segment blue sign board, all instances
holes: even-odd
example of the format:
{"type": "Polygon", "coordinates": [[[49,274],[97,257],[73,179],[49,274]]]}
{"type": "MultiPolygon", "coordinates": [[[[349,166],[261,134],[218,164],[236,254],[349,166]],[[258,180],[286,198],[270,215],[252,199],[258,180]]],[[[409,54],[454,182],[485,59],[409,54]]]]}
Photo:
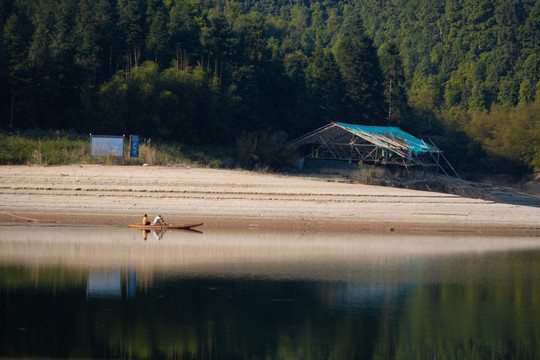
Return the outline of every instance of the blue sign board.
{"type": "Polygon", "coordinates": [[[139,157],[139,135],[130,135],[130,157],[137,158],[139,157]]]}
{"type": "Polygon", "coordinates": [[[123,156],[123,142],[124,136],[91,135],[90,134],[91,142],[91,156],[116,156],[120,157],[123,156]]]}

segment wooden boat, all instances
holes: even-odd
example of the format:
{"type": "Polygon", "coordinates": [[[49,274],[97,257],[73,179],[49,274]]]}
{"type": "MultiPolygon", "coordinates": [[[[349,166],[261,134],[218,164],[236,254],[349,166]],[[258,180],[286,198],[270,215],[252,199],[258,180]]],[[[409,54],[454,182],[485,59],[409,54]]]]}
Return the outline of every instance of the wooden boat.
{"type": "Polygon", "coordinates": [[[167,230],[183,230],[190,229],[203,225],[203,223],[198,223],[194,224],[172,225],[171,224],[167,225],[146,225],[138,224],[128,225],[129,229],[144,230],[152,230],[156,231],[167,230]]]}

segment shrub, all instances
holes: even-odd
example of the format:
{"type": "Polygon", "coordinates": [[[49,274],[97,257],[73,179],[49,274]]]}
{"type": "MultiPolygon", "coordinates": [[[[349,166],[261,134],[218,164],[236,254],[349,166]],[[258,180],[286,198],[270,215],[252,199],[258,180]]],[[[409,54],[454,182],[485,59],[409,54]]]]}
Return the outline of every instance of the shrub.
{"type": "Polygon", "coordinates": [[[261,131],[263,132],[243,133],[237,140],[236,146],[239,161],[241,166],[249,169],[269,167],[274,170],[285,167],[295,167],[295,154],[291,145],[286,142],[286,133],[279,131],[261,131]]]}

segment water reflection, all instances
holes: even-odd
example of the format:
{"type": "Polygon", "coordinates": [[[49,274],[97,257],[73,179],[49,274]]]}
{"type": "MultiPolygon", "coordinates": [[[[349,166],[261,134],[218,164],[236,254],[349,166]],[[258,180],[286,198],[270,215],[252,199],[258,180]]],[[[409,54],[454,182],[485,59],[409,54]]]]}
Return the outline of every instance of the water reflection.
{"type": "Polygon", "coordinates": [[[120,298],[121,292],[121,284],[120,269],[109,270],[103,269],[92,269],[88,271],[87,288],[87,297],[101,297],[120,298]]]}
{"type": "Polygon", "coordinates": [[[156,231],[142,230],[142,237],[144,241],[146,241],[149,233],[152,233],[153,237],[157,240],[159,240],[163,239],[163,238],[165,231],[156,231]]]}
{"type": "Polygon", "coordinates": [[[540,244],[537,238],[415,237],[346,234],[220,233],[207,232],[203,234],[167,232],[159,242],[141,240],[139,232],[110,228],[17,228],[3,227],[0,232],[0,357],[69,358],[304,359],[344,359],[505,358],[534,359],[540,356],[540,244]]]}

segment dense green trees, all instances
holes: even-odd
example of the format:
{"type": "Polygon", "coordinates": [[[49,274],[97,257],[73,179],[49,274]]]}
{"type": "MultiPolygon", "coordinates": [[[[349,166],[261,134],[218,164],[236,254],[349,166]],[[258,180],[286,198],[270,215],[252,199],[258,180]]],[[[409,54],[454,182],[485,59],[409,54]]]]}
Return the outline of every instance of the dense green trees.
{"type": "Polygon", "coordinates": [[[1,0],[0,8],[0,128],[16,130],[30,128],[69,128],[78,131],[132,133],[183,142],[235,144],[238,134],[265,130],[285,131],[290,138],[331,121],[399,126],[420,136],[436,136],[454,163],[464,170],[481,159],[487,170],[502,171],[538,168],[539,159],[534,150],[540,146],[534,134],[534,116],[531,112],[540,91],[540,5],[535,0],[465,0],[451,1],[419,0],[302,1],[140,0],[1,0]],[[512,131],[479,131],[494,123],[511,124],[514,118],[529,119],[512,131]],[[527,149],[517,150],[512,147],[493,147],[493,143],[512,143],[519,137],[527,149]],[[475,150],[464,153],[463,146],[475,150]]]}
{"type": "Polygon", "coordinates": [[[183,70],[172,67],[161,72],[155,62],[147,61],[127,73],[119,72],[107,83],[100,87],[96,104],[102,112],[101,116],[93,122],[93,126],[115,133],[121,133],[127,129],[132,133],[145,134],[145,136],[166,139],[173,139],[186,143],[223,143],[227,141],[227,136],[232,134],[232,130],[221,126],[224,120],[231,125],[235,118],[234,109],[236,100],[223,93],[208,80],[206,74],[200,66],[183,70]]]}

